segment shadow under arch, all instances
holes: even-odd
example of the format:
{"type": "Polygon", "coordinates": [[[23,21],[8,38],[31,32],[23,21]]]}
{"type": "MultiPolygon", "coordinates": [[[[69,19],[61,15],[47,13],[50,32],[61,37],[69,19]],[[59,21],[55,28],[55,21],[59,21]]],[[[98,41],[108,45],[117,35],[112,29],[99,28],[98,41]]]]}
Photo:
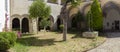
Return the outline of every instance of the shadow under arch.
{"type": "Polygon", "coordinates": [[[104,27],[103,28],[105,32],[115,32],[120,30],[119,24],[120,18],[119,19],[120,15],[120,8],[119,4],[116,3],[118,2],[110,1],[106,3],[105,3],[102,8],[104,19],[103,17],[104,21],[103,20],[104,24],[104,27]]]}
{"type": "MultiPolygon", "coordinates": [[[[50,20],[51,25],[49,26],[47,26],[46,30],[51,30],[52,27],[54,23],[54,19],[52,15],[50,15],[48,19],[49,20],[50,20]]],[[[44,28],[42,27],[41,27],[40,23],[42,19],[43,18],[38,18],[38,26],[37,24],[38,28],[38,32],[39,31],[44,28]]]]}
{"type": "Polygon", "coordinates": [[[29,19],[25,17],[25,18],[22,19],[22,33],[26,33],[29,32],[29,19]]]}
{"type": "Polygon", "coordinates": [[[62,23],[61,24],[61,19],[62,18],[58,17],[57,22],[57,30],[60,30],[60,26],[62,23]]]}
{"type": "Polygon", "coordinates": [[[86,25],[85,21],[86,22],[85,20],[87,19],[80,13],[82,12],[77,12],[77,14],[72,15],[70,21],[71,19],[71,28],[76,28],[76,31],[78,29],[79,30],[83,28],[86,26],[83,27],[83,24],[86,25]]]}
{"type": "Polygon", "coordinates": [[[118,3],[117,5],[117,3],[113,1],[111,1],[107,2],[102,8],[104,18],[105,17],[107,16],[107,12],[111,10],[112,9],[114,9],[118,11],[120,15],[120,7],[118,3]]]}
{"type": "Polygon", "coordinates": [[[17,18],[13,18],[12,23],[12,30],[16,30],[14,31],[19,30],[20,30],[20,20],[17,18]]]}

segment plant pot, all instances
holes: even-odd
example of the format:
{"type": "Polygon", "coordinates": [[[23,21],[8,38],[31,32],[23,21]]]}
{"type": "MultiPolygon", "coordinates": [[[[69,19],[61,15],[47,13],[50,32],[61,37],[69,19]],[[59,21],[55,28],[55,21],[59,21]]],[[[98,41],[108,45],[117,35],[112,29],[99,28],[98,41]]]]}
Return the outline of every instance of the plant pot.
{"type": "Polygon", "coordinates": [[[88,38],[93,38],[98,37],[98,31],[94,31],[90,32],[89,31],[87,32],[83,32],[82,35],[83,37],[88,38]]]}

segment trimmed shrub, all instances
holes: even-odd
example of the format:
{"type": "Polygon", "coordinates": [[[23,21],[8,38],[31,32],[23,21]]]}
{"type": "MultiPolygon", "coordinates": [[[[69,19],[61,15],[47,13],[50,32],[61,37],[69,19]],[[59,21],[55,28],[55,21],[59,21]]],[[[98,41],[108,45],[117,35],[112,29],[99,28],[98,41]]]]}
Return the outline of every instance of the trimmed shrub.
{"type": "Polygon", "coordinates": [[[16,42],[17,37],[15,33],[11,32],[0,32],[0,50],[4,51],[5,50],[9,49],[10,47],[14,46],[14,45],[16,42]]]}
{"type": "Polygon", "coordinates": [[[9,41],[2,36],[0,36],[0,51],[3,51],[9,49],[10,47],[9,41]]]}
{"type": "Polygon", "coordinates": [[[102,30],[103,26],[103,19],[102,10],[100,4],[101,3],[97,0],[94,0],[91,6],[91,12],[90,10],[91,14],[92,19],[90,20],[92,20],[91,27],[94,29],[92,30],[97,30],[98,31],[102,30]]]}
{"type": "Polygon", "coordinates": [[[60,26],[59,25],[61,32],[63,30],[64,26],[62,23],[60,26]]]}

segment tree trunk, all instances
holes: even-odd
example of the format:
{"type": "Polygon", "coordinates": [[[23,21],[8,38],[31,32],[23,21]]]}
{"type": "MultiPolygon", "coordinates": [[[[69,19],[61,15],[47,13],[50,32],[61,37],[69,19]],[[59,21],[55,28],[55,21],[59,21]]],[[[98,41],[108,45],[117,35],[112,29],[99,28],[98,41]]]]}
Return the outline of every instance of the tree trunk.
{"type": "Polygon", "coordinates": [[[44,36],[46,32],[46,27],[44,27],[44,36]]]}
{"type": "Polygon", "coordinates": [[[44,27],[44,31],[46,31],[46,27],[44,27]]]}
{"type": "Polygon", "coordinates": [[[64,18],[63,21],[64,26],[63,29],[63,41],[66,41],[67,37],[66,39],[67,29],[67,18],[64,18]]]}
{"type": "Polygon", "coordinates": [[[67,0],[65,4],[63,6],[61,12],[61,16],[63,19],[63,26],[64,24],[63,31],[63,41],[66,41],[67,37],[66,39],[67,29],[67,20],[68,16],[66,15],[67,11],[66,12],[67,4],[68,4],[70,0],[67,0]]]}

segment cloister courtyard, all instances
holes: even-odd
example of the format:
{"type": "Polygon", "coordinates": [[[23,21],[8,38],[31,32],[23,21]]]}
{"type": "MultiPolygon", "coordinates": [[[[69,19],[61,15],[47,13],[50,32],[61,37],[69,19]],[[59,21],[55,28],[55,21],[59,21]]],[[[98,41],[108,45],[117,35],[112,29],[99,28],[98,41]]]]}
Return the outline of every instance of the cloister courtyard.
{"type": "Polygon", "coordinates": [[[116,0],[4,0],[6,1],[2,1],[5,6],[2,8],[5,9],[5,13],[4,11],[0,9],[2,11],[3,13],[1,13],[0,14],[0,52],[120,52],[120,7],[119,5],[120,1],[116,0]],[[2,14],[4,17],[5,18],[1,18],[2,14]],[[4,12],[5,14],[5,16],[3,15],[4,12]]]}
{"type": "Polygon", "coordinates": [[[9,52],[85,52],[94,48],[98,46],[99,45],[103,44],[103,42],[107,39],[103,36],[100,36],[94,39],[88,38],[84,38],[80,36],[82,35],[78,32],[74,32],[72,31],[67,34],[67,41],[62,41],[62,33],[60,32],[48,32],[40,31],[42,32],[38,32],[38,34],[33,34],[35,35],[31,34],[24,34],[20,37],[22,38],[17,39],[17,41],[15,45],[16,46],[13,46],[10,50],[9,48],[9,52]]]}

